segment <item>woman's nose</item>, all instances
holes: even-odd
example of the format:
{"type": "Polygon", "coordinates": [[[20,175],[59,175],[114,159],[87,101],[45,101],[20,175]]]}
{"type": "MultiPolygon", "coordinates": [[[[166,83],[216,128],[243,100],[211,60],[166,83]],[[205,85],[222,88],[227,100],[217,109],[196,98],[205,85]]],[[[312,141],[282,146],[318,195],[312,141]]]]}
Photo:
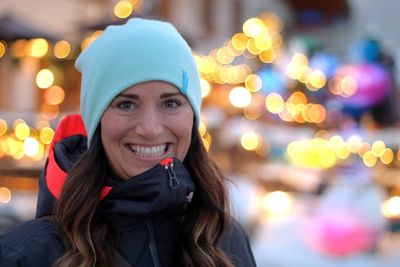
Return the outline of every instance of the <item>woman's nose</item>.
{"type": "Polygon", "coordinates": [[[135,129],[136,134],[143,136],[148,139],[153,139],[157,137],[162,133],[164,128],[163,125],[160,114],[156,110],[152,109],[147,109],[142,111],[142,113],[137,122],[135,129]]]}

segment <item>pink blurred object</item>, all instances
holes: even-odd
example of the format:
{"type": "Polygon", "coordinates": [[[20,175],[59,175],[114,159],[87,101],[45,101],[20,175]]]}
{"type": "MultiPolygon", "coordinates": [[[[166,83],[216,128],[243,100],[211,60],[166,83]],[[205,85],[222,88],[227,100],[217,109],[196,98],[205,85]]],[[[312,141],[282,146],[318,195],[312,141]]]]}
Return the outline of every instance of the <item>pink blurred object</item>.
{"type": "Polygon", "coordinates": [[[352,107],[363,108],[369,107],[373,106],[382,102],[389,93],[392,86],[392,82],[389,71],[382,66],[377,64],[360,64],[358,65],[349,65],[341,67],[337,72],[335,76],[340,77],[350,76],[354,79],[357,85],[357,89],[355,93],[349,97],[342,98],[345,104],[352,107]]]}
{"type": "Polygon", "coordinates": [[[317,215],[312,218],[303,229],[303,238],[312,248],[329,256],[341,257],[350,255],[361,252],[367,251],[373,248],[377,241],[380,231],[380,230],[370,226],[360,218],[355,215],[352,215],[351,212],[335,211],[331,212],[325,212],[317,215]]]}

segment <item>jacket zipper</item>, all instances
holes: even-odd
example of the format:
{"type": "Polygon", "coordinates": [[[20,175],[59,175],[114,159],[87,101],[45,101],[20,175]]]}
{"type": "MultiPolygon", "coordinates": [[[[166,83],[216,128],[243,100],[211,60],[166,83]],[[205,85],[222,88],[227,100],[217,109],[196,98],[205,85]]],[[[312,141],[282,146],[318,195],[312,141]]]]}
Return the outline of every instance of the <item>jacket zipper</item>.
{"type": "Polygon", "coordinates": [[[153,266],[156,267],[161,267],[160,261],[156,245],[154,230],[154,226],[152,220],[152,219],[149,215],[146,220],[146,225],[149,232],[149,248],[150,252],[153,262],[153,266]]]}
{"type": "Polygon", "coordinates": [[[173,167],[173,162],[172,162],[168,165],[164,165],[164,166],[167,171],[169,179],[169,185],[171,189],[177,189],[179,186],[179,182],[177,178],[176,174],[173,167]]]}

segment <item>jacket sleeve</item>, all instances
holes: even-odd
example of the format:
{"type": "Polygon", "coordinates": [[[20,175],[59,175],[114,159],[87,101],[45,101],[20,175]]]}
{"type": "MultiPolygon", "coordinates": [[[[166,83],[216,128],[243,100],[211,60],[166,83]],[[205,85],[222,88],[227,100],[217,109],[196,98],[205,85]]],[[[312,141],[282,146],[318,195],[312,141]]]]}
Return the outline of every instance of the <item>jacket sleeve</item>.
{"type": "Polygon", "coordinates": [[[0,235],[0,267],[14,267],[18,266],[25,267],[35,266],[48,267],[52,266],[56,259],[62,255],[63,251],[63,245],[59,240],[55,231],[55,226],[50,222],[43,219],[37,219],[13,226],[0,235]]]}
{"type": "Polygon", "coordinates": [[[21,261],[23,257],[23,255],[21,254],[15,249],[8,246],[4,237],[0,235],[0,267],[11,267],[22,266],[21,261]]]}
{"type": "Polygon", "coordinates": [[[243,228],[236,220],[232,220],[230,229],[225,233],[220,242],[220,246],[231,260],[235,267],[255,267],[256,265],[255,261],[248,238],[243,228]]]}

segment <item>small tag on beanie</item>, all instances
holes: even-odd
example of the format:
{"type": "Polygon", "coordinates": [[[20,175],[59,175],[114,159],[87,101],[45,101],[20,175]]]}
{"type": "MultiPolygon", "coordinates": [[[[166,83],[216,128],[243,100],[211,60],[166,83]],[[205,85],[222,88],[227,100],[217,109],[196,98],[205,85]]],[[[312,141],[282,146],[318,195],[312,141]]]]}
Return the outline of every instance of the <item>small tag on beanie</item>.
{"type": "Polygon", "coordinates": [[[182,86],[181,90],[184,95],[187,95],[188,86],[189,82],[189,78],[187,73],[185,72],[187,71],[183,71],[183,75],[182,86]]]}

